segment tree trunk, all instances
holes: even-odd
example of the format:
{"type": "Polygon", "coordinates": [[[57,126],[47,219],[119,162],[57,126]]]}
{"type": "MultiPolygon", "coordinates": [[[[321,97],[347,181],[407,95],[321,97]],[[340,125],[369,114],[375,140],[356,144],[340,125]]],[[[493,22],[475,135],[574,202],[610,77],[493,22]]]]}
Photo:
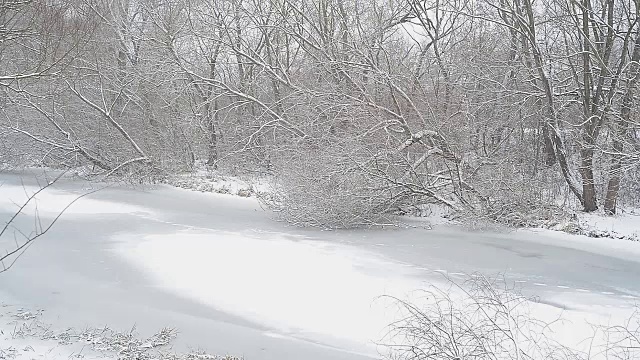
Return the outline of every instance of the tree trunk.
{"type": "Polygon", "coordinates": [[[583,201],[583,207],[585,212],[592,212],[598,209],[597,204],[597,199],[594,181],[593,166],[593,158],[594,152],[591,144],[585,144],[581,152],[581,165],[580,172],[582,176],[582,181],[583,189],[582,193],[583,201]]]}
{"type": "Polygon", "coordinates": [[[624,121],[616,121],[618,135],[614,138],[612,146],[613,154],[612,164],[610,170],[610,176],[607,189],[604,206],[605,213],[609,215],[613,215],[616,213],[617,201],[621,180],[622,156],[622,152],[624,148],[622,138],[625,134],[624,121]]]}
{"type": "Polygon", "coordinates": [[[215,126],[212,125],[209,130],[210,132],[208,148],[208,156],[207,165],[214,168],[218,168],[216,163],[218,159],[217,148],[217,136],[215,126]]]}
{"type": "Polygon", "coordinates": [[[218,153],[218,148],[217,144],[218,140],[217,135],[217,112],[218,108],[217,99],[213,101],[214,105],[214,109],[211,112],[210,104],[206,103],[205,108],[207,119],[206,123],[209,137],[208,146],[208,156],[207,165],[215,168],[217,167],[218,153]]]}
{"type": "MultiPolygon", "coordinates": [[[[622,103],[620,117],[616,120],[617,133],[612,145],[613,149],[613,156],[606,196],[604,205],[605,213],[612,215],[616,213],[618,193],[620,188],[624,143],[627,127],[631,120],[631,111],[634,99],[634,90],[640,80],[640,66],[637,65],[640,60],[640,33],[638,33],[634,45],[634,50],[631,57],[631,61],[630,70],[632,75],[623,98],[622,103]]],[[[640,14],[640,9],[636,8],[636,12],[640,14]]]]}
{"type": "Polygon", "coordinates": [[[554,144],[549,131],[549,125],[546,120],[542,127],[542,134],[544,143],[543,150],[545,164],[550,167],[554,165],[557,161],[555,154],[554,148],[554,144]]]}

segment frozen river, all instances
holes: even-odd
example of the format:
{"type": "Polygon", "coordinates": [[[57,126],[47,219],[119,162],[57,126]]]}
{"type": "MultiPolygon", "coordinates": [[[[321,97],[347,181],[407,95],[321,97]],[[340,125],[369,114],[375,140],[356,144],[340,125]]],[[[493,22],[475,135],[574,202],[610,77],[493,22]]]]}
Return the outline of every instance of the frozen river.
{"type": "MultiPolygon", "coordinates": [[[[180,330],[177,349],[202,348],[212,353],[238,355],[250,359],[364,359],[374,357],[383,328],[393,317],[393,310],[378,300],[380,295],[403,296],[443,280],[445,274],[454,279],[463,279],[465,274],[479,273],[491,276],[502,274],[526,294],[538,296],[543,305],[583,313],[596,313],[604,317],[628,313],[640,296],[640,244],[555,234],[550,232],[478,233],[444,226],[429,230],[420,227],[378,230],[338,231],[301,230],[273,221],[255,200],[222,195],[204,194],[163,186],[140,188],[110,186],[76,202],[49,233],[32,246],[11,271],[0,275],[0,302],[45,309],[45,320],[59,327],[109,326],[124,329],[135,325],[143,335],[168,325],[180,330]]],[[[37,209],[44,221],[51,218],[75,196],[87,191],[89,184],[65,179],[41,195],[37,209]]],[[[25,190],[36,190],[34,176],[21,173],[6,173],[0,176],[0,210],[4,219],[10,215],[25,190]]],[[[26,232],[33,228],[33,211],[22,216],[16,224],[26,232]]],[[[5,236],[0,245],[9,249],[14,239],[5,236]]]]}

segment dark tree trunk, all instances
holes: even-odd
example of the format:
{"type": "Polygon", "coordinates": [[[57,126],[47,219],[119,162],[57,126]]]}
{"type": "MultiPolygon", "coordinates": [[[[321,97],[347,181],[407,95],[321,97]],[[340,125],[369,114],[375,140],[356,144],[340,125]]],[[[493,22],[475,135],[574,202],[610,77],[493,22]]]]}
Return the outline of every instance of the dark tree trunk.
{"type": "Polygon", "coordinates": [[[583,149],[581,151],[581,167],[580,172],[582,176],[582,181],[583,189],[582,193],[583,197],[583,206],[585,212],[592,212],[598,209],[596,192],[594,180],[593,167],[593,158],[594,152],[591,144],[585,144],[583,149]]]}
{"type": "Polygon", "coordinates": [[[557,161],[555,154],[554,145],[549,129],[549,125],[546,121],[542,126],[542,132],[544,144],[543,149],[544,159],[546,166],[553,166],[557,161]]]}
{"type": "Polygon", "coordinates": [[[617,203],[621,180],[622,165],[624,145],[624,138],[626,137],[627,127],[631,120],[631,111],[634,99],[634,90],[640,80],[640,67],[637,65],[640,60],[640,33],[638,33],[634,43],[634,49],[631,58],[631,64],[630,68],[632,76],[630,81],[628,82],[626,91],[622,101],[621,112],[620,117],[616,120],[617,134],[613,141],[613,157],[610,172],[610,178],[608,184],[604,207],[606,213],[612,215],[616,213],[617,203]]]}
{"type": "Polygon", "coordinates": [[[217,148],[217,135],[215,131],[215,127],[211,127],[213,128],[210,128],[210,133],[208,149],[208,156],[207,165],[211,167],[217,168],[217,167],[216,163],[218,159],[217,148]]]}
{"type": "Polygon", "coordinates": [[[620,137],[624,135],[624,131],[622,127],[621,121],[618,121],[618,133],[612,144],[613,155],[612,164],[610,170],[610,175],[604,205],[605,214],[614,215],[616,212],[618,195],[621,181],[622,159],[622,153],[624,149],[623,142],[620,137]]]}
{"type": "Polygon", "coordinates": [[[207,165],[215,168],[217,167],[218,153],[218,148],[217,123],[218,104],[217,99],[213,101],[214,107],[213,112],[210,104],[206,104],[205,108],[207,119],[207,128],[209,137],[208,146],[208,156],[207,165]]]}

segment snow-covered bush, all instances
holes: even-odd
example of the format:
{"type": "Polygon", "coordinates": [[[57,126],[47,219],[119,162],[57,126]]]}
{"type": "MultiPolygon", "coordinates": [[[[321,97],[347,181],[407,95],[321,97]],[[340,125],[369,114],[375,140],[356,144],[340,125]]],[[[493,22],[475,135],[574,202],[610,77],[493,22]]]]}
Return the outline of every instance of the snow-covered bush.
{"type": "Polygon", "coordinates": [[[392,221],[389,214],[396,202],[391,193],[387,191],[381,182],[365,174],[358,166],[359,158],[357,152],[335,146],[330,148],[318,148],[281,157],[274,164],[275,171],[269,193],[261,196],[261,200],[279,215],[281,219],[298,226],[311,226],[325,228],[348,228],[381,224],[387,224],[392,221]]]}

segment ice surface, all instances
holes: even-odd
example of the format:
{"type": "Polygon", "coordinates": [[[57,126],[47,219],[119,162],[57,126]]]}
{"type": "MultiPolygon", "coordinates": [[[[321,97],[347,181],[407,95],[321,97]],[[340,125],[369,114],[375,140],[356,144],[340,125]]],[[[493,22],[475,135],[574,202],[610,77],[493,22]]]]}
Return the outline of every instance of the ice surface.
{"type": "MultiPolygon", "coordinates": [[[[390,229],[328,232],[295,229],[273,221],[260,208],[256,200],[217,194],[205,194],[161,186],[150,189],[133,189],[123,186],[107,188],[75,203],[57,226],[26,253],[14,270],[0,276],[0,296],[17,304],[33,303],[46,309],[61,326],[97,326],[108,323],[127,328],[135,324],[152,332],[165,325],[177,326],[190,346],[206,346],[210,352],[235,354],[260,359],[282,359],[285,353],[308,359],[363,359],[356,354],[375,354],[381,349],[373,344],[384,334],[385,326],[399,315],[381,294],[413,298],[416,290],[441,282],[445,273],[458,280],[473,272],[491,275],[503,272],[507,280],[521,285],[528,295],[538,295],[541,301],[529,306],[535,316],[549,321],[561,315],[568,320],[554,325],[554,336],[571,346],[582,347],[593,323],[619,324],[628,317],[640,291],[637,279],[640,274],[640,246],[632,241],[574,236],[546,230],[531,230],[506,233],[470,232],[447,226],[390,229]]],[[[38,197],[38,212],[50,217],[84,191],[83,185],[69,182],[47,190],[38,197]]],[[[7,217],[26,196],[25,190],[16,179],[8,179],[0,189],[0,211],[7,217]]],[[[31,207],[19,224],[27,232],[33,227],[31,207]]],[[[38,188],[28,184],[27,195],[38,188]]]]}
{"type": "MultiPolygon", "coordinates": [[[[184,231],[172,234],[148,235],[134,246],[124,238],[118,251],[124,256],[153,275],[156,282],[165,289],[273,329],[274,336],[289,336],[321,342],[359,353],[372,354],[385,350],[375,346],[388,331],[388,325],[403,316],[391,298],[380,296],[387,295],[420,304],[423,299],[423,290],[435,285],[447,289],[448,284],[433,278],[420,278],[414,268],[405,266],[378,253],[366,251],[356,247],[299,239],[284,234],[245,232],[218,232],[184,231]]],[[[553,323],[547,334],[563,345],[583,351],[599,346],[598,342],[587,341],[594,333],[593,325],[623,324],[634,310],[615,301],[605,306],[607,297],[585,294],[580,301],[572,297],[554,296],[561,305],[532,301],[525,307],[535,319],[553,323]]],[[[455,287],[450,289],[453,298],[463,299],[463,295],[455,287]]]]}
{"type": "MultiPolygon", "coordinates": [[[[67,205],[72,204],[65,212],[65,215],[119,214],[142,213],[149,212],[149,210],[140,206],[133,206],[121,203],[103,200],[98,200],[94,199],[89,196],[78,199],[84,192],[80,191],[76,193],[60,190],[51,187],[43,190],[23,209],[23,213],[28,214],[33,214],[37,211],[40,216],[57,216],[67,205]]],[[[40,188],[30,185],[21,186],[4,184],[0,188],[0,210],[10,212],[15,211],[27,201],[31,195],[36,193],[40,188]]]]}
{"type": "Polygon", "coordinates": [[[379,255],[353,247],[298,239],[279,234],[247,232],[184,232],[162,235],[146,235],[144,241],[132,247],[130,242],[124,240],[118,252],[151,272],[158,283],[168,289],[219,309],[275,329],[282,334],[345,346],[351,351],[375,353],[374,343],[382,338],[387,325],[394,320],[393,308],[388,308],[389,300],[380,296],[389,295],[404,298],[411,292],[424,286],[416,273],[379,255]]]}

